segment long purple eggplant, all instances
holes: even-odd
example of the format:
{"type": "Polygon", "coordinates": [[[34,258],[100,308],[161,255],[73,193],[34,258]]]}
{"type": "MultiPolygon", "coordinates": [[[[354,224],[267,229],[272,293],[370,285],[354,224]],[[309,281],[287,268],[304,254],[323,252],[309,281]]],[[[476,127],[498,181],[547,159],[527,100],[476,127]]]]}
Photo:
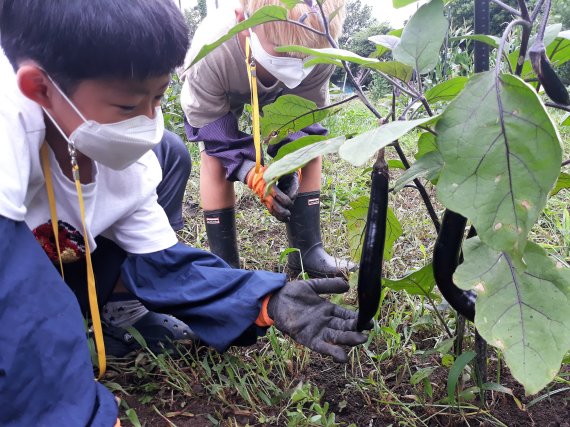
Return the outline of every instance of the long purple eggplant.
{"type": "Polygon", "coordinates": [[[443,216],[440,230],[435,245],[433,259],[433,270],[436,283],[443,296],[455,310],[471,321],[474,321],[476,293],[470,291],[466,291],[457,287],[453,281],[453,275],[458,266],[462,261],[461,247],[464,239],[465,227],[467,222],[466,218],[450,210],[446,210],[443,216]]]}
{"type": "Polygon", "coordinates": [[[358,299],[359,307],[357,325],[359,331],[367,328],[378,309],[381,295],[381,284],[383,255],[386,231],[387,209],[388,211],[389,177],[388,168],[381,153],[376,161],[371,176],[371,183],[370,198],[358,279],[358,299]]]}

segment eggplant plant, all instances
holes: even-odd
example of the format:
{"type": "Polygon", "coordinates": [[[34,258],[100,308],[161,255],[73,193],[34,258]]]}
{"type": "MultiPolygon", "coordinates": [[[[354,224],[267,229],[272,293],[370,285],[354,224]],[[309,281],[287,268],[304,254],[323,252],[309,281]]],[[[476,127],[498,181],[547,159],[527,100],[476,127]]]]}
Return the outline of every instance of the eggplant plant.
{"type": "MultiPolygon", "coordinates": [[[[378,48],[370,58],[339,48],[328,30],[329,16],[323,15],[322,0],[282,0],[283,6],[266,6],[230,30],[226,36],[202,48],[195,62],[238,32],[269,21],[283,21],[303,27],[329,40],[330,48],[310,49],[303,46],[281,46],[278,51],[303,53],[311,57],[307,65],[326,63],[343,68],[357,93],[324,109],[298,97],[284,96],[262,110],[262,137],[267,144],[280,142],[285,136],[336,112],[346,102],[356,97],[378,118],[378,127],[365,133],[332,138],[308,136],[283,147],[264,174],[269,185],[321,155],[333,152],[356,167],[364,167],[375,158],[358,283],[360,326],[377,314],[381,284],[397,288],[395,281],[381,279],[382,257],[389,256],[398,233],[393,212],[387,207],[389,176],[384,159],[385,150],[395,150],[405,171],[393,184],[391,192],[411,185],[418,190],[438,236],[431,264],[412,274],[424,281],[421,293],[430,296],[435,283],[453,307],[473,321],[482,338],[502,352],[512,374],[531,395],[545,387],[558,373],[564,356],[570,349],[570,270],[564,261],[552,258],[528,236],[552,193],[569,187],[568,173],[561,172],[570,162],[564,160],[559,133],[550,111],[556,109],[570,112],[570,96],[555,70],[570,59],[570,31],[548,24],[551,0],[517,1],[517,7],[490,0],[514,16],[502,35],[468,34],[458,37],[489,45],[492,69],[467,76],[448,77],[434,72],[445,60],[449,27],[445,8],[453,8],[453,1],[432,0],[420,6],[403,29],[369,38],[378,48]],[[394,87],[391,112],[385,117],[374,107],[356,81],[348,64],[354,64],[382,77],[394,87]],[[325,27],[320,31],[287,19],[287,9],[304,1],[321,13],[325,27]],[[414,164],[409,163],[397,140],[412,130],[421,130],[414,164]],[[441,221],[424,186],[428,180],[436,187],[436,198],[447,210],[441,221]],[[465,239],[468,224],[474,232],[465,239]]],[[[394,7],[402,7],[417,0],[393,0],[394,7]]],[[[568,114],[560,125],[570,125],[568,114]]]]}

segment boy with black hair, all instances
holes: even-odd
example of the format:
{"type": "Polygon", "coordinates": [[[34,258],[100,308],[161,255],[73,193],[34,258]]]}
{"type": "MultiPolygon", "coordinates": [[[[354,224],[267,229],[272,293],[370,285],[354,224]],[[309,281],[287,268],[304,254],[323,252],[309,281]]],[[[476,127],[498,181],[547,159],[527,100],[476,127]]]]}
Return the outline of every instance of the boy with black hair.
{"type": "Polygon", "coordinates": [[[104,371],[98,307],[105,303],[120,277],[124,288],[153,311],[174,315],[189,326],[199,339],[221,352],[237,341],[253,340],[272,324],[300,343],[340,361],[348,360],[342,345],[354,346],[365,341],[367,336],[355,331],[355,313],[341,308],[318,296],[323,293],[342,293],[349,288],[342,279],[285,282],[284,275],[263,271],[234,270],[214,255],[180,244],[158,199],[170,212],[168,199],[179,192],[184,180],[169,179],[176,170],[176,156],[164,139],[160,102],[172,70],[182,62],[187,48],[187,30],[183,18],[171,0],[0,0],[0,42],[6,57],[0,52],[0,232],[3,237],[0,247],[0,426],[114,426],[118,411],[112,395],[94,380],[81,314],[86,312],[92,320],[99,358],[99,371],[104,371]],[[157,157],[156,145],[164,150],[162,169],[157,157]]]}

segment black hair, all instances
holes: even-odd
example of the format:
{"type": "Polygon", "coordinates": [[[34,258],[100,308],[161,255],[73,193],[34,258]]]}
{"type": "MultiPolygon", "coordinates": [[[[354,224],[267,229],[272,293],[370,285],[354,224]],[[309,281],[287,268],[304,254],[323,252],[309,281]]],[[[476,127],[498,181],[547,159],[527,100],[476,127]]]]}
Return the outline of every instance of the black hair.
{"type": "Polygon", "coordinates": [[[67,92],[72,91],[75,84],[84,79],[112,78],[141,80],[170,73],[183,62],[189,43],[187,25],[181,13],[172,0],[0,0],[0,44],[15,69],[20,61],[30,59],[35,61],[67,92]]]}

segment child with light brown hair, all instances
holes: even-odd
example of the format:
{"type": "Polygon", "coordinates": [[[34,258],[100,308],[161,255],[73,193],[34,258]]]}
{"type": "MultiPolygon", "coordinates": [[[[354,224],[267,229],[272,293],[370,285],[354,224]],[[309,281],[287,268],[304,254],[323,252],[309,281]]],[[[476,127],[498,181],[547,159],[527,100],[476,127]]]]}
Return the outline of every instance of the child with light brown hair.
{"type": "MultiPolygon", "coordinates": [[[[235,204],[234,181],[241,181],[254,191],[272,215],[286,224],[289,246],[301,251],[289,254],[289,267],[295,272],[301,271],[301,259],[304,270],[312,277],[338,276],[357,268],[353,262],[333,258],[323,248],[320,230],[320,194],[322,158],[315,158],[300,171],[281,178],[266,196],[263,175],[265,167],[255,170],[255,150],[252,136],[239,130],[238,121],[245,105],[251,102],[251,93],[245,57],[246,38],[250,39],[251,53],[257,72],[257,86],[260,108],[273,102],[282,95],[293,94],[315,102],[319,108],[329,104],[329,82],[334,66],[325,64],[306,66],[305,55],[297,53],[277,53],[274,48],[284,45],[301,45],[311,48],[331,47],[328,40],[323,36],[291,23],[274,21],[266,23],[241,32],[220,46],[185,72],[181,100],[186,120],[186,131],[190,141],[199,141],[201,150],[200,191],[210,249],[235,268],[240,266],[235,224],[235,204]]],[[[186,59],[186,68],[190,65],[203,45],[214,42],[236,24],[246,19],[262,7],[270,5],[283,5],[280,0],[241,0],[237,7],[219,9],[207,16],[197,30],[186,59]]],[[[324,32],[323,19],[316,0],[297,4],[288,11],[288,20],[299,22],[318,31],[324,32]]],[[[344,0],[328,0],[323,3],[324,15],[332,18],[329,24],[331,36],[336,40],[340,35],[344,19],[344,0]]],[[[282,142],[268,147],[268,154],[273,157],[282,146],[306,135],[325,135],[328,131],[317,123],[290,135],[282,142]]]]}

